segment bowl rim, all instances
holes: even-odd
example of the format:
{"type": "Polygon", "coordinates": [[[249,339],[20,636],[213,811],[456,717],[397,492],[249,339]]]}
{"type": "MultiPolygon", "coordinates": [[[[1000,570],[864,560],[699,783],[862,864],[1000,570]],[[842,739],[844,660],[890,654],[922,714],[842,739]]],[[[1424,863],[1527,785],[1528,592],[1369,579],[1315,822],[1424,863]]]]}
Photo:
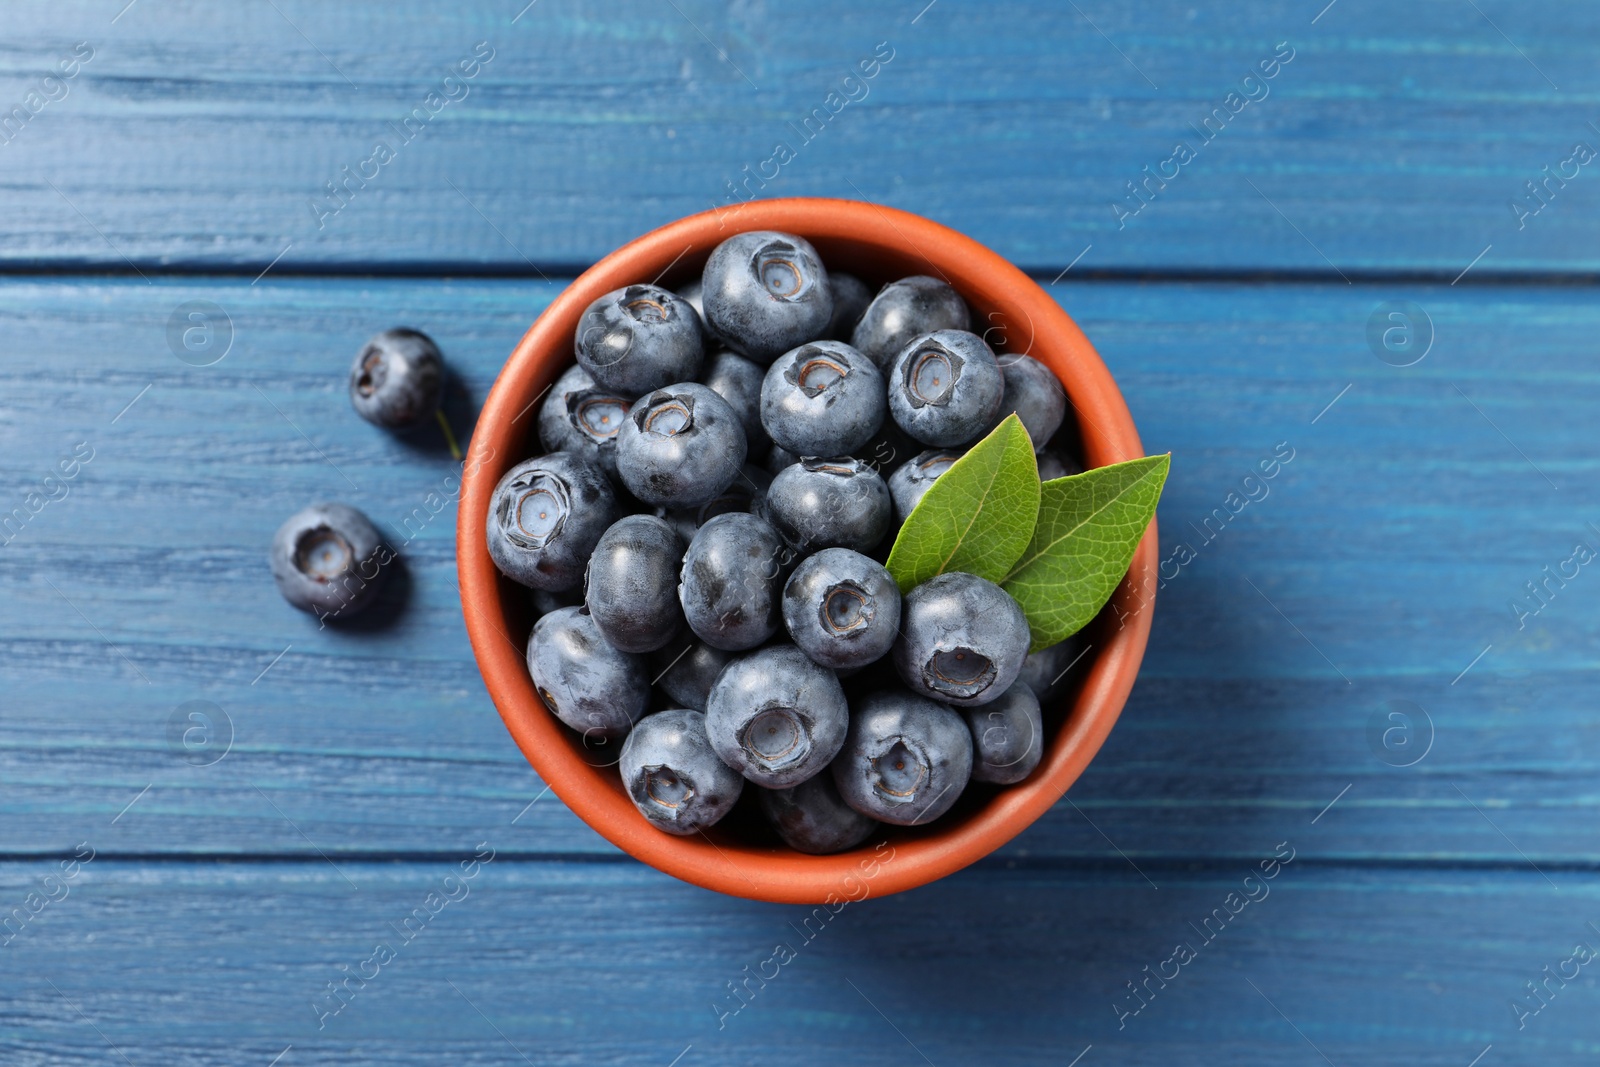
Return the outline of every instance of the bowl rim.
{"type": "Polygon", "coordinates": [[[892,259],[918,261],[950,282],[994,331],[1027,324],[1027,352],[1047,365],[1063,384],[1076,414],[1089,468],[1145,455],[1130,412],[1114,380],[1084,333],[1039,284],[1002,256],[955,230],[906,211],[863,201],[819,198],[754,200],[687,216],[628,242],[579,275],[532,323],[506,362],[483,404],[463,467],[457,526],[458,572],[465,625],[486,687],[514,741],[549,788],[583,821],[624,852],[683,881],[729,895],[779,903],[828,904],[896,893],[938,880],[985,857],[1020,833],[1062,798],[1099,750],[1119,716],[1138,673],[1151,625],[1157,581],[1158,532],[1152,519],[1111,602],[1117,626],[1102,612],[1095,638],[1106,635],[1039,766],[1026,781],[1002,790],[981,810],[947,828],[934,823],[908,837],[900,830],[847,852],[819,857],[707,835],[673,837],[645,823],[608,769],[583,760],[564,726],[544,708],[527,673],[524,648],[507,633],[505,595],[522,589],[500,576],[488,553],[484,528],[493,489],[506,470],[537,449],[536,407],[546,387],[572,362],[572,337],[583,310],[599,295],[648,278],[660,279],[692,253],[708,254],[724,238],[753,229],[796,233],[821,245],[863,246],[892,259]]]}

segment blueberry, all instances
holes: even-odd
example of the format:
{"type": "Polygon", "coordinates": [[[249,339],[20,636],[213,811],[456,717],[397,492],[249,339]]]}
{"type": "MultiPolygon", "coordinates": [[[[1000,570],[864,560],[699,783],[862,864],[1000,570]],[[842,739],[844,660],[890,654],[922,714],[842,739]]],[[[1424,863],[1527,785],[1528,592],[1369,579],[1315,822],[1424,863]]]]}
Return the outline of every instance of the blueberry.
{"type": "Polygon", "coordinates": [[[890,374],[888,390],[889,410],[900,427],[912,437],[930,446],[945,447],[968,443],[994,425],[1003,400],[1004,381],[994,355],[985,342],[976,335],[959,330],[944,330],[916,337],[902,349],[890,374]]]}
{"type": "Polygon", "coordinates": [[[650,685],[644,658],[612,648],[586,610],[570,606],[545,615],[536,622],[530,635],[526,655],[529,673],[542,701],[563,723],[584,735],[585,743],[606,743],[625,736],[648,707],[650,685]]]}
{"type": "Polygon", "coordinates": [[[1004,398],[994,421],[995,425],[1013,412],[1017,414],[1034,445],[1036,451],[1042,450],[1064,421],[1067,400],[1063,386],[1051,371],[1041,363],[1029,356],[1007,354],[996,358],[1002,372],[1004,398]]]}
{"type": "Polygon", "coordinates": [[[1080,633],[1064,641],[1028,654],[1019,675],[1019,681],[1027,683],[1044,706],[1054,706],[1064,694],[1075,672],[1073,668],[1082,664],[1085,651],[1083,638],[1080,633]]]}
{"type": "Polygon", "coordinates": [[[771,231],[751,231],[726,239],[711,253],[703,272],[703,303],[707,324],[734,349],[763,365],[795,347],[824,335],[833,315],[833,298],[826,271],[814,248],[802,237],[771,231]]]}
{"type": "Polygon", "coordinates": [[[888,486],[899,521],[904,522],[937,478],[952,466],[963,454],[961,450],[936,449],[923,452],[899,467],[888,480],[888,486]]]}
{"type": "Polygon", "coordinates": [[[585,565],[601,535],[618,518],[618,506],[612,487],[600,468],[572,453],[556,452],[519,463],[502,477],[492,495],[486,527],[487,544],[492,559],[505,576],[532,588],[562,593],[580,586],[585,565]]]}
{"type": "Polygon", "coordinates": [[[412,429],[432,419],[439,408],[444,388],[444,366],[438,347],[426,334],[408,328],[397,328],[382,332],[369,339],[355,358],[349,376],[349,393],[352,404],[359,415],[370,423],[391,430],[412,429]]]}
{"type": "Polygon", "coordinates": [[[892,418],[885,418],[876,434],[865,444],[854,450],[851,454],[875,468],[886,480],[890,473],[912,456],[923,450],[923,446],[906,436],[892,418]]]}
{"type": "Polygon", "coordinates": [[[949,571],[919,585],[903,598],[901,635],[892,652],[898,674],[914,692],[952,704],[975,707],[996,699],[1016,681],[1032,640],[1026,619],[1017,603],[996,584],[970,574],[949,571]]]}
{"type": "Polygon", "coordinates": [[[1043,731],[1039,700],[1026,682],[1014,682],[998,699],[980,707],[964,709],[962,713],[971,733],[973,744],[972,780],[998,784],[1013,784],[1024,780],[1037,767],[1043,753],[1043,731]]]}
{"type": "Polygon", "coordinates": [[[356,614],[370,604],[389,573],[383,568],[395,557],[371,522],[358,510],[338,503],[320,503],[294,513],[276,532],[269,551],[270,567],[280,594],[293,606],[324,619],[345,613],[356,614]]]}
{"type": "Polygon", "coordinates": [[[711,691],[706,712],[706,729],[718,756],[747,779],[768,788],[787,788],[798,784],[824,770],[843,745],[849,722],[849,711],[841,684],[831,671],[810,661],[797,647],[780,644],[733,661],[722,672],[711,691]]]}
{"type": "Polygon", "coordinates": [[[800,346],[778,358],[766,371],[760,394],[760,418],[775,443],[800,456],[846,456],[872,440],[884,420],[887,404],[884,379],[870,360],[840,341],[819,341],[800,346]]]}
{"type": "Polygon", "coordinates": [[[691,634],[679,637],[652,655],[651,668],[655,673],[655,682],[667,695],[675,705],[704,711],[712,687],[721,671],[734,658],[731,654],[700,641],[691,634]]]}
{"type": "Polygon", "coordinates": [[[857,459],[805,459],[784,469],[774,479],[766,495],[765,516],[793,547],[804,554],[828,547],[843,547],[867,554],[879,544],[890,527],[892,507],[888,489],[880,475],[869,464],[857,459]]]}
{"type": "Polygon", "coordinates": [[[881,290],[862,314],[851,334],[851,344],[869,358],[886,373],[896,357],[914,336],[941,330],[968,330],[971,326],[969,309],[959,294],[945,282],[928,276],[912,276],[889,284],[881,290]]]}
{"type": "Polygon", "coordinates": [[[729,351],[722,350],[712,356],[702,377],[702,383],[723,398],[738,415],[745,430],[749,453],[754,456],[769,445],[770,439],[761,421],[761,404],[762,388],[765,372],[762,367],[729,351]]]}
{"type": "Polygon", "coordinates": [[[842,799],[856,811],[881,821],[904,826],[926,824],[941,815],[955,803],[969,780],[973,759],[971,735],[961,715],[948,707],[902,691],[872,693],[854,707],[845,744],[831,769],[842,799]]]}
{"type": "Polygon", "coordinates": [[[606,294],[590,304],[580,320],[575,340],[577,360],[601,388],[635,397],[674,382],[691,380],[698,375],[704,356],[705,340],[699,316],[687,301],[673,293],[653,285],[633,285],[606,294]]]}
{"type": "Polygon", "coordinates": [[[799,456],[774,444],[769,451],[765,465],[765,468],[769,474],[775,476],[787,467],[799,461],[799,456]]]}
{"type": "Polygon", "coordinates": [[[744,779],[719,760],[707,736],[704,713],[687,708],[660,711],[643,718],[625,741],[619,766],[623,784],[638,811],[656,828],[680,836],[692,835],[715,824],[732,809],[743,789],[744,779]]]}
{"type": "Polygon", "coordinates": [[[554,593],[539,589],[530,589],[529,594],[535,617],[538,618],[562,608],[579,606],[583,605],[583,599],[573,591],[554,593]]]}
{"type": "Polygon", "coordinates": [[[697,507],[721,495],[738,476],[746,456],[746,440],[738,415],[723,398],[702,384],[684,382],[659,389],[635,401],[618,437],[617,460],[619,478],[631,493],[646,504],[676,508],[697,507]]]}
{"type": "Polygon", "coordinates": [[[675,291],[677,295],[691,306],[700,318],[702,327],[707,331],[707,340],[712,339],[704,317],[703,296],[703,286],[700,278],[695,278],[675,291]]]}
{"type": "Polygon", "coordinates": [[[1084,468],[1075,458],[1058,452],[1052,449],[1048,449],[1038,452],[1037,463],[1039,475],[1042,481],[1047,481],[1078,474],[1084,473],[1084,468]]]}
{"type": "Polygon", "coordinates": [[[629,402],[615,392],[598,388],[589,374],[580,366],[571,366],[553,385],[538,415],[538,431],[541,442],[548,452],[567,451],[597,464],[610,475],[616,475],[616,439],[629,411],[629,402]]]}
{"type": "Polygon", "coordinates": [[[826,332],[826,337],[842,341],[849,341],[855,326],[874,297],[871,290],[859,279],[853,275],[836,271],[829,271],[828,278],[833,300],[833,314],[826,332]]]}
{"type": "Polygon", "coordinates": [[[764,813],[787,845],[798,851],[815,855],[832,854],[850,849],[865,841],[878,825],[877,821],[854,810],[844,802],[831,774],[818,774],[798,785],[785,789],[762,789],[758,796],[764,813]]]}
{"type": "Polygon", "coordinates": [[[775,529],[755,515],[731,513],[711,518],[696,533],[686,553],[680,576],[679,597],[689,627],[706,643],[728,652],[755,648],[773,635],[781,624],[780,597],[790,554],[775,529]]]}
{"type": "Polygon", "coordinates": [[[640,653],[653,651],[668,643],[680,630],[684,621],[677,597],[677,577],[686,546],[666,520],[647,515],[624,516],[606,530],[595,546],[585,574],[585,604],[598,629],[612,646],[623,652],[640,653]]]}
{"type": "Polygon", "coordinates": [[[705,521],[721,514],[745,512],[759,515],[764,505],[765,495],[772,479],[763,469],[746,464],[737,478],[717,497],[697,507],[669,510],[665,517],[687,544],[705,521]]]}
{"type": "Polygon", "coordinates": [[[884,567],[865,556],[844,548],[828,548],[806,558],[794,571],[783,592],[783,615],[786,627],[798,647],[815,662],[829,668],[846,670],[863,667],[888,653],[898,634],[902,599],[896,583],[884,567]]]}

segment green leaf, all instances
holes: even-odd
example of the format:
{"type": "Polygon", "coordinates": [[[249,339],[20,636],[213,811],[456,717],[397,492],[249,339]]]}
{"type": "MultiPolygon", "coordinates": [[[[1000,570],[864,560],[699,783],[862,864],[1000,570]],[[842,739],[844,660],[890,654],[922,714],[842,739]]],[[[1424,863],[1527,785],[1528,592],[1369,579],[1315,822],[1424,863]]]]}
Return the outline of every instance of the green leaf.
{"type": "Polygon", "coordinates": [[[1138,459],[1043,483],[1037,522],[1029,544],[1001,585],[1021,605],[1032,630],[1034,651],[1056,644],[1081,629],[1100,611],[1127,572],[1135,550],[1152,518],[1170,466],[1170,454],[1138,459]]]}
{"type": "Polygon", "coordinates": [[[1014,413],[958,460],[930,486],[899,531],[886,566],[904,593],[945,571],[967,572],[998,583],[1026,548],[1038,513],[1041,489],[1032,442],[1014,413]]]}

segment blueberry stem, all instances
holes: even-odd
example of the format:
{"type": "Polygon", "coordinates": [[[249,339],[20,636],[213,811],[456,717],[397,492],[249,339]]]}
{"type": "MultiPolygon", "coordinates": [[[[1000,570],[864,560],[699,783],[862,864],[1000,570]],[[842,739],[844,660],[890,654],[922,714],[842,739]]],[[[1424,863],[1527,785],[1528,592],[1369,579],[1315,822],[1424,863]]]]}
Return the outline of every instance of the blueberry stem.
{"type": "Polygon", "coordinates": [[[436,410],[435,414],[453,458],[458,462],[463,460],[463,455],[459,448],[446,416],[441,408],[436,410]]]}

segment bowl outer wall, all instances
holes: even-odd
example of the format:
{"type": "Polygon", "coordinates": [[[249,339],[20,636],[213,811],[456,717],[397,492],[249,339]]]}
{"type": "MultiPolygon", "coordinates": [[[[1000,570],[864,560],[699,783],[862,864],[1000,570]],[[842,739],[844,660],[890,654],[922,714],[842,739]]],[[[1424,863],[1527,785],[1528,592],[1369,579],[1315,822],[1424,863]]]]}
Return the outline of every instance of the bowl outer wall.
{"type": "Polygon", "coordinates": [[[983,809],[948,826],[932,825],[879,847],[878,835],[856,850],[826,857],[757,846],[715,833],[678,838],[650,827],[632,806],[602,750],[588,749],[542,705],[526,669],[523,643],[533,617],[527,591],[499,574],[488,554],[483,528],[496,481],[516,462],[540,452],[535,422],[542,393],[573,360],[573,337],[584,308],[603,293],[649,278],[677,286],[693,275],[677,265],[702,263],[718,242],[740,231],[762,229],[795,232],[814,243],[825,262],[849,266],[852,273],[886,280],[918,273],[943,277],[965,296],[990,340],[1039,359],[1063,382],[1076,416],[1089,468],[1141,457],[1144,452],[1127,406],[1107,369],[1082,331],[1038,284],[999,255],[960,233],[914,214],[859,201],[793,198],[754,201],[687,217],[631,241],[586,270],[540,315],[515,348],[484,403],[464,466],[457,527],[458,568],[466,626],[484,682],[510,733],[538,774],[573,812],[624,852],[677,878],[725,894],[780,903],[819,903],[886,895],[929,883],[981,859],[1017,835],[1061,798],[1102,746],[1132,689],[1147,643],[1157,582],[1158,536],[1153,520],[1135,552],[1129,573],[1112,597],[1117,626],[1103,615],[1099,626],[1105,636],[1067,715],[1034,775],[996,795],[983,809]]]}

